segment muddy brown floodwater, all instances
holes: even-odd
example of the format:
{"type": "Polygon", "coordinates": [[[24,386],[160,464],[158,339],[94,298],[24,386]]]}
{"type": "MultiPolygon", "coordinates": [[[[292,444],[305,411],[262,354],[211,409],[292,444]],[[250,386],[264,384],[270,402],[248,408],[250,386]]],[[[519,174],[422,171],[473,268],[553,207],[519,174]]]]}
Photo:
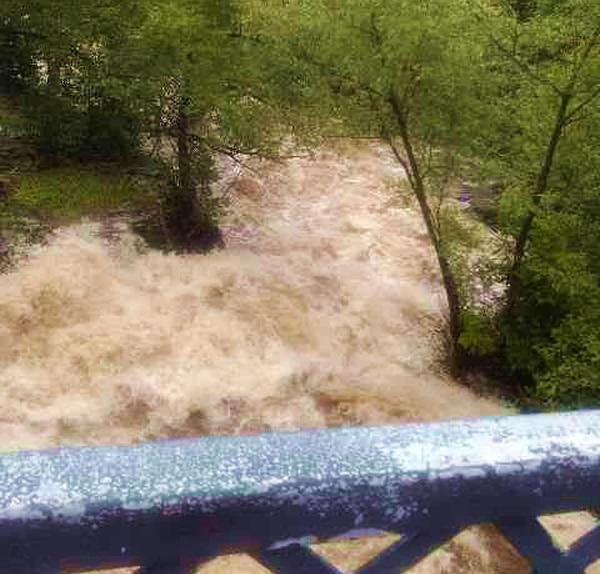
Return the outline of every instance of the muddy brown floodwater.
{"type": "MultiPolygon", "coordinates": [[[[222,172],[229,177],[230,210],[224,222],[226,249],[206,255],[177,256],[148,249],[122,224],[87,222],[60,230],[48,245],[32,251],[10,274],[0,275],[0,446],[3,451],[78,444],[126,444],[160,437],[250,433],[345,425],[373,425],[491,415],[507,412],[493,400],[481,398],[445,377],[440,366],[445,304],[433,253],[417,211],[400,198],[394,184],[404,175],[384,148],[369,144],[278,163],[259,163],[232,176],[232,166],[222,160],[222,172]]],[[[471,528],[414,568],[412,572],[529,572],[527,564],[488,526],[471,528]]],[[[395,539],[387,536],[356,542],[331,542],[316,548],[343,569],[354,569],[395,539]]],[[[198,570],[203,573],[266,572],[246,557],[221,557],[198,570]]],[[[567,537],[588,524],[581,516],[559,522],[567,537]]]]}

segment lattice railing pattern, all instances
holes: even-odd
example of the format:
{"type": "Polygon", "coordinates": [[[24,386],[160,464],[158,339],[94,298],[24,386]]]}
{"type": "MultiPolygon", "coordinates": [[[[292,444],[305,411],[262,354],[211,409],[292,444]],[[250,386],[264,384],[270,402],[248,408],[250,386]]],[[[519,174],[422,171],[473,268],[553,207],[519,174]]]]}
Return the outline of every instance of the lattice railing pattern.
{"type": "Polygon", "coordinates": [[[324,574],[341,572],[310,549],[310,537],[321,539],[360,536],[374,531],[402,533],[400,540],[361,568],[359,574],[401,573],[469,525],[492,522],[539,573],[580,573],[600,555],[600,530],[596,527],[563,553],[535,517],[546,514],[600,506],[600,410],[574,413],[501,417],[393,427],[332,429],[242,437],[210,437],[168,440],[128,447],[78,447],[0,455],[0,573],[51,573],[135,565],[141,574],[193,572],[197,565],[228,552],[246,552],[273,572],[324,574]]]}

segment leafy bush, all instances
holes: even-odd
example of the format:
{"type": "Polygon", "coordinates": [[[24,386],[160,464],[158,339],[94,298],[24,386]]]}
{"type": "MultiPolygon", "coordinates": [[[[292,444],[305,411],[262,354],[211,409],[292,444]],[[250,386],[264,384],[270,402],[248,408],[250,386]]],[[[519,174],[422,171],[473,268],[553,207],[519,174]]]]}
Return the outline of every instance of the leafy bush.
{"type": "Polygon", "coordinates": [[[114,159],[129,158],[136,155],[139,150],[139,134],[140,128],[139,119],[132,111],[127,109],[119,100],[112,98],[103,98],[87,110],[87,131],[80,155],[101,159],[114,159]]]}
{"type": "Polygon", "coordinates": [[[516,237],[519,231],[521,223],[528,212],[532,205],[531,195],[528,190],[521,187],[514,186],[503,189],[498,205],[498,223],[503,232],[516,237]]]}
{"type": "Polygon", "coordinates": [[[27,37],[20,28],[16,21],[9,18],[0,18],[0,93],[13,95],[22,93],[27,90],[30,81],[36,74],[36,68],[34,60],[34,51],[27,37]]]}
{"type": "Polygon", "coordinates": [[[524,385],[529,400],[551,408],[588,406],[600,404],[600,291],[594,250],[581,250],[581,236],[589,240],[595,228],[585,224],[585,219],[574,213],[547,212],[539,217],[530,250],[521,272],[522,290],[517,313],[504,322],[505,361],[511,371],[519,377],[524,385]]]}
{"type": "Polygon", "coordinates": [[[86,137],[86,123],[84,115],[69,98],[49,95],[45,89],[29,95],[25,102],[25,113],[35,128],[39,138],[39,152],[46,157],[76,157],[86,137]]]}
{"type": "Polygon", "coordinates": [[[574,408],[600,404],[600,328],[600,299],[597,295],[592,313],[568,315],[557,329],[553,330],[550,341],[538,349],[544,361],[544,371],[536,378],[535,395],[545,404],[552,407],[560,406],[574,408]]]}
{"type": "Polygon", "coordinates": [[[27,114],[39,137],[40,153],[48,157],[62,157],[89,160],[111,160],[128,159],[137,155],[139,148],[139,119],[133,111],[129,110],[119,100],[112,98],[97,98],[86,106],[80,105],[75,98],[68,94],[50,95],[43,89],[27,99],[27,114]]]}
{"type": "Polygon", "coordinates": [[[495,354],[498,350],[498,338],[495,332],[496,330],[491,317],[488,317],[482,313],[477,313],[473,311],[464,311],[462,316],[461,333],[459,340],[461,347],[467,351],[480,357],[495,354]]]}

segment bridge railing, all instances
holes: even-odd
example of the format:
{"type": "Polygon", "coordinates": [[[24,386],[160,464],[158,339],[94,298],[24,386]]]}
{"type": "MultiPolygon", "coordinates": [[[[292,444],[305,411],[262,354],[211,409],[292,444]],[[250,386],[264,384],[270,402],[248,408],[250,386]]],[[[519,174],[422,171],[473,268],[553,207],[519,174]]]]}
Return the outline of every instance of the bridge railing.
{"type": "Polygon", "coordinates": [[[241,437],[211,437],[167,440],[127,447],[81,447],[0,455],[0,573],[52,573],[134,565],[144,574],[193,572],[197,565],[223,553],[247,552],[272,572],[330,574],[339,571],[311,550],[306,540],[365,535],[375,530],[402,534],[400,540],[359,570],[360,574],[395,573],[404,571],[468,525],[492,521],[538,572],[579,573],[600,555],[600,530],[595,528],[565,551],[558,550],[535,517],[545,514],[600,506],[600,410],[574,413],[501,417],[393,427],[331,429],[241,437]]]}

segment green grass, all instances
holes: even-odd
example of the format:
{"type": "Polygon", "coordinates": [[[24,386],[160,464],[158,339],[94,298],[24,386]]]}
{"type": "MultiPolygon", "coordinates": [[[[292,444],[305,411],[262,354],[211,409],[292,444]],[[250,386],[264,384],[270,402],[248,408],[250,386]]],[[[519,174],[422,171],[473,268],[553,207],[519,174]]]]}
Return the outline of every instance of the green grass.
{"type": "Polygon", "coordinates": [[[125,176],[99,173],[72,168],[59,168],[21,176],[18,184],[11,194],[7,207],[13,212],[42,218],[59,219],[75,219],[88,215],[95,215],[106,211],[141,208],[152,200],[146,192],[137,187],[131,179],[125,176]]]}

